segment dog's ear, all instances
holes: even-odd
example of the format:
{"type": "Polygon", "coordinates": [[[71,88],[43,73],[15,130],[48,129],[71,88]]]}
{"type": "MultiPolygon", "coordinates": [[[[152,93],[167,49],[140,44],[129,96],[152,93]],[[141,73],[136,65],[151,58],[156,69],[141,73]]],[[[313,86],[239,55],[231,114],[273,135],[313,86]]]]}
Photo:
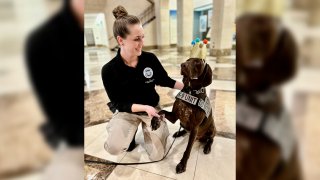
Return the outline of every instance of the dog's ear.
{"type": "Polygon", "coordinates": [[[207,64],[206,63],[205,68],[201,76],[200,75],[200,79],[202,79],[202,86],[205,87],[211,84],[212,82],[212,71],[211,67],[207,64]]]}
{"type": "Polygon", "coordinates": [[[183,77],[182,81],[185,86],[189,86],[190,81],[189,78],[183,77]]]}

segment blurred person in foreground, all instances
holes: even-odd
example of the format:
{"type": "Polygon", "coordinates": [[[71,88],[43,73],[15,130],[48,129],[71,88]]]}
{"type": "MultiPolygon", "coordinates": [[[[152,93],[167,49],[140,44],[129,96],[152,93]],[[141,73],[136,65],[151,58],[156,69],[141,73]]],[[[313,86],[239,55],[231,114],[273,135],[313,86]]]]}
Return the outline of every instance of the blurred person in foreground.
{"type": "MultiPolygon", "coordinates": [[[[236,178],[249,180],[266,179],[302,179],[301,175],[297,144],[294,134],[291,119],[283,103],[281,92],[282,85],[290,80],[296,74],[297,54],[297,48],[292,35],[283,25],[280,18],[270,9],[265,9],[266,6],[257,11],[249,13],[244,13],[238,17],[236,21],[237,29],[237,82],[236,86],[237,96],[237,113],[236,118],[237,124],[236,153],[236,178]]],[[[246,5],[250,6],[250,2],[246,5]]]]}
{"type": "Polygon", "coordinates": [[[52,148],[57,150],[56,154],[51,162],[46,168],[44,175],[45,179],[83,179],[83,156],[84,100],[83,81],[84,77],[83,36],[83,22],[84,4],[83,0],[64,0],[62,9],[55,15],[32,33],[27,40],[26,53],[26,62],[29,72],[29,76],[43,110],[47,118],[46,123],[40,128],[52,148]]]}

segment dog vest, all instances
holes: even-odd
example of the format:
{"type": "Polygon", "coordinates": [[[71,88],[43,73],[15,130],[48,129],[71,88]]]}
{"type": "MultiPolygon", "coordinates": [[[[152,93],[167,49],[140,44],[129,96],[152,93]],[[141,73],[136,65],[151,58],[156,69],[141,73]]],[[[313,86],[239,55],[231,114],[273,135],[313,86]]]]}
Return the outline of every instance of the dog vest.
{"type": "MultiPolygon", "coordinates": [[[[181,91],[176,95],[176,98],[186,102],[193,105],[200,107],[205,113],[207,118],[208,118],[210,114],[212,109],[211,106],[209,98],[206,96],[205,98],[201,98],[194,96],[190,93],[189,94],[185,92],[181,91]]],[[[205,93],[205,88],[202,87],[201,89],[197,90],[193,90],[196,94],[205,93]]]]}
{"type": "Polygon", "coordinates": [[[237,100],[236,107],[236,124],[252,132],[261,132],[273,141],[280,147],[281,151],[282,159],[286,161],[290,158],[293,151],[294,146],[295,142],[295,138],[292,125],[291,123],[291,119],[288,112],[283,110],[279,116],[272,114],[267,114],[258,109],[251,106],[247,103],[245,98],[240,98],[242,99],[237,100]]]}

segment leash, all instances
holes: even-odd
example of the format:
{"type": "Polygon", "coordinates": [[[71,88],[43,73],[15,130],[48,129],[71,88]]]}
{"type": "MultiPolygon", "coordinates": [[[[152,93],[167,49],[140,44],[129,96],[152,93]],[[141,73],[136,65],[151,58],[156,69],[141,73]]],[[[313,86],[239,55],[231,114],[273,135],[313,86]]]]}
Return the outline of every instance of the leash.
{"type": "MultiPolygon", "coordinates": [[[[109,162],[98,161],[88,160],[84,160],[85,162],[90,163],[106,164],[107,165],[134,165],[149,164],[159,162],[166,158],[166,157],[171,149],[177,137],[175,137],[167,152],[163,158],[159,160],[155,161],[146,162],[134,163],[125,163],[109,162]]],[[[181,129],[181,125],[180,127],[178,132],[180,132],[181,129]]]]}

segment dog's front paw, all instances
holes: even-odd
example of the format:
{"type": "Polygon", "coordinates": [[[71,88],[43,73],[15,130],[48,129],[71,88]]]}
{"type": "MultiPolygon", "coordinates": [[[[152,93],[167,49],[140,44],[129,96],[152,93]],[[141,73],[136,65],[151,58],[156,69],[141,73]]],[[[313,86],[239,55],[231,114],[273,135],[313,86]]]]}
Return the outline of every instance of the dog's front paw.
{"type": "Polygon", "coordinates": [[[180,162],[176,167],[176,173],[179,174],[186,171],[186,165],[180,162]]]}
{"type": "Polygon", "coordinates": [[[151,129],[153,130],[157,130],[160,126],[160,121],[157,117],[153,117],[151,121],[151,129]]]}
{"type": "Polygon", "coordinates": [[[210,146],[206,145],[205,144],[204,151],[203,149],[204,154],[209,154],[211,151],[211,144],[210,146]]]}
{"type": "Polygon", "coordinates": [[[174,133],[173,136],[174,138],[182,136],[178,133],[181,131],[178,131],[174,133]]]}

